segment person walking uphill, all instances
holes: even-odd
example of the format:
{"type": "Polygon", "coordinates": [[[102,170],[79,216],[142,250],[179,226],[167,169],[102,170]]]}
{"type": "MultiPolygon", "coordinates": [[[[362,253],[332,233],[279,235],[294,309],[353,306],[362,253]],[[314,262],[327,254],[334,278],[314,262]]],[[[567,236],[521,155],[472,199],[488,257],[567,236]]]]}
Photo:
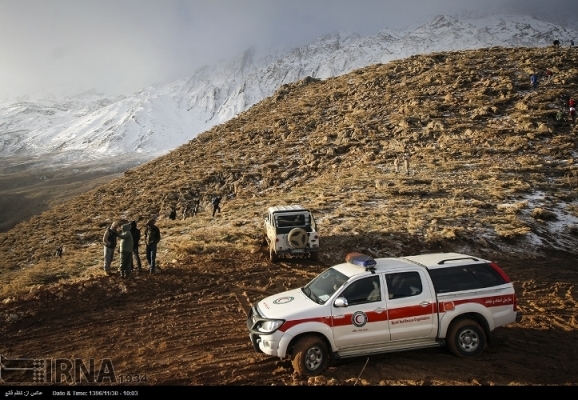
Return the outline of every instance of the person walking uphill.
{"type": "Polygon", "coordinates": [[[150,219],[147,223],[145,232],[146,254],[147,260],[150,267],[149,271],[151,274],[155,272],[156,266],[156,261],[157,245],[161,238],[160,232],[159,228],[155,225],[156,219],[150,219]]]}
{"type": "Polygon", "coordinates": [[[221,198],[222,197],[218,196],[214,198],[213,198],[212,202],[213,208],[212,216],[214,217],[216,212],[218,211],[219,213],[221,212],[220,205],[221,198]]]}
{"type": "Polygon", "coordinates": [[[103,237],[104,251],[104,271],[107,276],[111,275],[110,274],[110,270],[115,248],[117,244],[117,229],[118,225],[117,222],[113,222],[110,227],[106,229],[103,237]]]}
{"type": "Polygon", "coordinates": [[[122,232],[117,235],[120,239],[120,266],[119,270],[122,278],[126,278],[130,276],[132,262],[132,258],[134,246],[133,238],[131,232],[131,224],[127,223],[122,226],[122,232]]]}

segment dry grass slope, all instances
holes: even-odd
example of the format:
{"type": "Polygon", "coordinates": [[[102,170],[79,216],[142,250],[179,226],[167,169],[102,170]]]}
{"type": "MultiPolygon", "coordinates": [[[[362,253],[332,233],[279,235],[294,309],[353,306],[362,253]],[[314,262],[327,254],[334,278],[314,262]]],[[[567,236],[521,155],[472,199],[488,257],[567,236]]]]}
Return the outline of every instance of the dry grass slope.
{"type": "MultiPolygon", "coordinates": [[[[565,95],[578,95],[578,53],[572,49],[489,48],[480,50],[424,55],[364,68],[343,76],[322,81],[307,79],[280,87],[276,93],[230,121],[208,131],[169,154],[126,172],[124,176],[79,196],[0,235],[0,251],[2,255],[0,299],[26,290],[35,285],[77,280],[102,273],[102,233],[114,218],[143,221],[156,214],[163,234],[158,257],[163,266],[199,253],[218,253],[232,247],[239,251],[257,252],[261,243],[261,215],[270,204],[300,203],[315,210],[321,226],[323,251],[320,260],[335,263],[348,251],[366,251],[376,256],[399,255],[437,249],[452,250],[464,245],[489,254],[503,242],[513,243],[556,218],[546,209],[530,209],[526,198],[534,191],[543,192],[548,201],[567,204],[568,212],[578,217],[577,127],[565,120],[557,121],[555,117],[565,95]],[[170,220],[166,217],[173,206],[181,211],[184,204],[194,198],[201,199],[201,213],[194,218],[170,220]],[[533,91],[528,82],[531,72],[553,70],[553,79],[533,91]],[[216,193],[224,196],[222,215],[211,219],[209,201],[216,193]],[[409,154],[409,173],[405,172],[403,159],[399,163],[400,173],[395,171],[394,158],[409,154]],[[62,258],[53,257],[54,250],[61,245],[66,249],[62,258]]],[[[568,235],[578,238],[577,227],[568,227],[568,235]]]]}

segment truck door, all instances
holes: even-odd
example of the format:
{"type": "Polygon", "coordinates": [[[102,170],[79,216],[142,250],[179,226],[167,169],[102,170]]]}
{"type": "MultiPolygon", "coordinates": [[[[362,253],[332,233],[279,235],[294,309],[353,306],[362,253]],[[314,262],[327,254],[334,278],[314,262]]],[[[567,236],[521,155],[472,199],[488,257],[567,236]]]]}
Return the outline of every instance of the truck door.
{"type": "Polygon", "coordinates": [[[387,290],[387,310],[390,327],[391,339],[392,341],[424,338],[430,336],[434,337],[436,333],[433,326],[437,326],[436,319],[437,318],[434,295],[431,289],[424,271],[419,270],[390,273],[385,275],[387,290]]]}
{"type": "Polygon", "coordinates": [[[334,341],[340,351],[349,349],[378,347],[389,340],[389,323],[387,319],[387,311],[385,307],[384,284],[382,275],[373,275],[350,283],[338,296],[347,299],[348,307],[336,307],[332,304],[332,317],[334,341]]]}

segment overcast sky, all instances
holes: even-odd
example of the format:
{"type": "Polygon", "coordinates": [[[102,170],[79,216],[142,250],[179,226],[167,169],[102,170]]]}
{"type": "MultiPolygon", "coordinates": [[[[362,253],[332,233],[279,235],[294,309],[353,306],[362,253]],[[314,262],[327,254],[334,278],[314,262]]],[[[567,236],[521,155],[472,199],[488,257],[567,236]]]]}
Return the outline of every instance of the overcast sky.
{"type": "Polygon", "coordinates": [[[0,99],[31,93],[61,85],[83,88],[94,88],[114,94],[129,94],[141,88],[187,76],[200,66],[212,63],[219,59],[232,57],[252,45],[275,43],[297,46],[306,44],[323,34],[343,30],[353,31],[365,36],[374,34],[387,27],[400,28],[439,14],[450,14],[459,9],[488,9],[507,6],[525,13],[535,13],[537,7],[545,5],[554,10],[578,12],[576,0],[320,0],[0,0],[0,99]]]}

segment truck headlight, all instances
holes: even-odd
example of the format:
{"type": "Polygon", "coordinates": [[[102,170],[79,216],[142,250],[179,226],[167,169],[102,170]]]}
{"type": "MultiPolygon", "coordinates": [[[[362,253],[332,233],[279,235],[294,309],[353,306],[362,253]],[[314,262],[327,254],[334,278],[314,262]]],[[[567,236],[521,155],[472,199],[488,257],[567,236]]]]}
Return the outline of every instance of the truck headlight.
{"type": "Polygon", "coordinates": [[[272,333],[278,329],[285,321],[283,320],[267,320],[263,321],[258,325],[257,330],[264,333],[272,333]]]}

